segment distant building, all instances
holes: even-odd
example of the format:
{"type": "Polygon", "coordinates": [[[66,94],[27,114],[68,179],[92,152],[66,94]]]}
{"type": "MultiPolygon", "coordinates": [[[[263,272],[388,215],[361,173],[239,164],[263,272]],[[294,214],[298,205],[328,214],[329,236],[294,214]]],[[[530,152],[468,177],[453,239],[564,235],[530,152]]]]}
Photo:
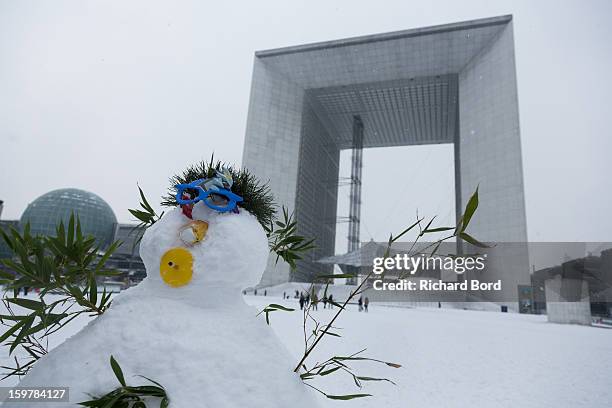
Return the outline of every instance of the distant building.
{"type": "MultiPolygon", "coordinates": [[[[541,269],[534,272],[531,277],[534,296],[535,313],[544,313],[547,308],[547,301],[551,301],[546,296],[546,282],[555,279],[560,279],[570,282],[586,282],[591,315],[612,318],[612,249],[606,249],[601,252],[600,256],[589,256],[568,260],[557,266],[541,269]]],[[[567,285],[559,295],[568,301],[576,301],[571,285],[567,285]]]]}
{"type": "Polygon", "coordinates": [[[87,191],[71,188],[65,188],[51,191],[37,198],[28,205],[21,217],[20,224],[22,228],[29,222],[31,233],[35,235],[54,235],[60,222],[67,226],[72,213],[79,216],[83,235],[93,235],[101,246],[106,247],[111,244],[114,238],[117,221],[116,217],[112,209],[102,198],[95,194],[87,191]]]}
{"type": "Polygon", "coordinates": [[[109,268],[122,272],[122,276],[127,279],[130,286],[139,282],[146,277],[146,271],[142,260],[139,255],[139,243],[136,242],[139,236],[138,232],[135,224],[118,224],[115,236],[115,240],[119,240],[123,243],[115,252],[109,260],[108,265],[109,268]]]}
{"type": "MultiPolygon", "coordinates": [[[[107,268],[121,272],[118,276],[110,278],[115,284],[124,287],[130,286],[141,281],[146,275],[144,265],[139,255],[139,247],[136,242],[138,235],[135,230],[136,224],[119,224],[111,207],[100,197],[93,193],[79,189],[67,188],[52,191],[42,195],[29,204],[19,220],[0,220],[0,229],[7,231],[12,228],[22,231],[25,225],[29,223],[31,233],[35,235],[55,235],[57,227],[61,221],[67,226],[72,213],[76,214],[80,221],[83,234],[95,237],[101,248],[105,250],[113,241],[120,240],[122,244],[107,261],[107,268]]],[[[7,258],[13,255],[4,240],[0,240],[0,258],[7,258]]]]}

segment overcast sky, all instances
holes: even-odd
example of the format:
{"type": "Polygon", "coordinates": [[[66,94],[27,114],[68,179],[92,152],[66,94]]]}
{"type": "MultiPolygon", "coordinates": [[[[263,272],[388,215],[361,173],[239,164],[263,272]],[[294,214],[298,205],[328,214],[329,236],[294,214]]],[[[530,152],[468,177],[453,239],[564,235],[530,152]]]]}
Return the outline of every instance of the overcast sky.
{"type": "MultiPolygon", "coordinates": [[[[37,2],[0,0],[0,198],[6,202],[2,219],[18,219],[28,203],[49,190],[71,186],[92,191],[107,200],[122,223],[132,220],[126,209],[137,205],[137,181],[154,202],[166,190],[168,177],[188,164],[214,154],[227,161],[241,163],[254,51],[264,49],[433,25],[513,13],[529,240],[540,241],[612,241],[612,142],[611,137],[612,1],[353,1],[161,1],[67,1],[37,2]]],[[[384,240],[388,234],[411,220],[417,207],[425,214],[439,214],[442,219],[453,222],[452,150],[449,145],[366,150],[364,154],[364,194],[362,238],[384,240]],[[375,186],[383,175],[395,170],[414,177],[396,186],[396,201],[386,197],[375,186]]],[[[340,199],[346,201],[349,189],[340,190],[340,199]]]]}

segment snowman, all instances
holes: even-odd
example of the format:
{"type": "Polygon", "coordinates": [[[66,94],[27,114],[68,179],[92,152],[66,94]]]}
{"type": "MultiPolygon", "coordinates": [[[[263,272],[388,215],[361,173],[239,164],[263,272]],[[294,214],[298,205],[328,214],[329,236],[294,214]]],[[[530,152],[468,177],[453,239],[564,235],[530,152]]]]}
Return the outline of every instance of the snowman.
{"type": "MultiPolygon", "coordinates": [[[[221,171],[211,178],[198,179],[177,186],[176,200],[179,204],[146,230],[140,245],[140,254],[146,267],[147,277],[138,285],[116,296],[109,310],[40,359],[20,383],[18,387],[69,387],[69,403],[35,403],[39,407],[78,407],[77,403],[106,394],[119,386],[109,364],[111,354],[119,362],[128,385],[147,385],[141,374],[163,385],[170,400],[169,408],[232,408],[317,407],[312,391],[292,371],[294,360],[264,320],[256,317],[257,310],[244,303],[241,290],[257,283],[266,265],[269,250],[266,234],[257,218],[247,210],[249,197],[243,197],[231,191],[232,183],[231,174],[221,171]]],[[[149,402],[147,406],[158,406],[158,400],[149,402]]],[[[4,405],[22,407],[22,402],[4,405]]]]}

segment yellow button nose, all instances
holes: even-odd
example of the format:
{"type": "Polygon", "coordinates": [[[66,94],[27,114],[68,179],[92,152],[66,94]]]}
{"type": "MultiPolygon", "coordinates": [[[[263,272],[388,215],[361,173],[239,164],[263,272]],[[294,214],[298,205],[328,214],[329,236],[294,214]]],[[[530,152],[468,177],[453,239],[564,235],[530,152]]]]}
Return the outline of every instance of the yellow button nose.
{"type": "Polygon", "coordinates": [[[171,287],[178,287],[186,285],[191,281],[193,273],[193,256],[187,249],[178,247],[169,250],[162,256],[160,264],[160,274],[164,282],[171,287]]]}

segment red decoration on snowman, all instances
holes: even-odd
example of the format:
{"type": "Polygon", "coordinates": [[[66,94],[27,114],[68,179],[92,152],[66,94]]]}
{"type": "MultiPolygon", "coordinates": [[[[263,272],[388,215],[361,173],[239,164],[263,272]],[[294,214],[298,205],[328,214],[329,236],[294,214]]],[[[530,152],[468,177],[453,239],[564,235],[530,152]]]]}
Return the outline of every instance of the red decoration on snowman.
{"type": "MultiPolygon", "coordinates": [[[[192,203],[190,204],[181,204],[180,206],[184,215],[190,219],[194,219],[192,217],[192,212],[194,204],[192,203]]],[[[190,200],[192,195],[188,194],[190,193],[184,192],[182,196],[182,198],[186,200],[190,200]]]]}

